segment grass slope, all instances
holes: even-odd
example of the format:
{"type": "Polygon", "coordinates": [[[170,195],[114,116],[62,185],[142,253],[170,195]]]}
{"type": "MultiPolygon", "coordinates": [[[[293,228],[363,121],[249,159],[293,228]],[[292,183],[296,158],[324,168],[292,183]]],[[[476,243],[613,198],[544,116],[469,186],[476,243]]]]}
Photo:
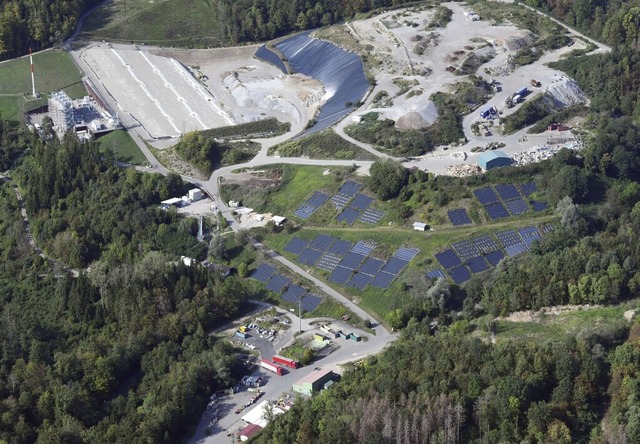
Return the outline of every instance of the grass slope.
{"type": "Polygon", "coordinates": [[[199,47],[208,46],[219,46],[223,43],[220,23],[216,12],[207,1],[194,2],[187,0],[158,0],[151,2],[145,0],[109,1],[86,19],[83,29],[83,36],[90,38],[142,42],[158,45],[195,46],[199,47]]]}
{"type": "Polygon", "coordinates": [[[117,161],[137,165],[142,165],[147,163],[145,156],[127,132],[123,130],[116,130],[98,139],[97,143],[101,152],[112,154],[115,154],[117,161]]]}
{"type": "MultiPolygon", "coordinates": [[[[20,113],[30,109],[34,109],[46,103],[46,96],[39,100],[26,100],[24,96],[28,97],[31,93],[31,77],[28,57],[17,58],[0,64],[0,115],[3,119],[12,120],[22,120],[20,113]]],[[[34,55],[36,89],[43,94],[48,94],[53,91],[63,90],[73,98],[83,97],[87,93],[81,80],[82,75],[70,56],[65,51],[49,50],[34,55]]]]}

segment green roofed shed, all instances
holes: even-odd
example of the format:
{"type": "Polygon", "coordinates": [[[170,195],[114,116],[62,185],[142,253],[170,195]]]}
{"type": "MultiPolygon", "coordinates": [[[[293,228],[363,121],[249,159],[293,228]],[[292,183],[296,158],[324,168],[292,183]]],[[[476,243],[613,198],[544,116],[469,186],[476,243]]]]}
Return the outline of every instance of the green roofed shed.
{"type": "Polygon", "coordinates": [[[506,166],[510,166],[514,161],[505,153],[496,149],[495,151],[488,151],[483,153],[479,155],[478,160],[478,164],[484,171],[494,168],[506,166]]]}

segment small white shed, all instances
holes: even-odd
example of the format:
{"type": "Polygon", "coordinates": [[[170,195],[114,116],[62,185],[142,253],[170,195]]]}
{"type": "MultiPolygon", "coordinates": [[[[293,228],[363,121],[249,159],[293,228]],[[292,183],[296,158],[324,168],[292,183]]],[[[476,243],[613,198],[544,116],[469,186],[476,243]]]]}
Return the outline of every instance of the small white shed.
{"type": "Polygon", "coordinates": [[[413,229],[416,231],[426,231],[428,227],[428,225],[424,223],[420,222],[414,222],[413,225],[413,229]]]}

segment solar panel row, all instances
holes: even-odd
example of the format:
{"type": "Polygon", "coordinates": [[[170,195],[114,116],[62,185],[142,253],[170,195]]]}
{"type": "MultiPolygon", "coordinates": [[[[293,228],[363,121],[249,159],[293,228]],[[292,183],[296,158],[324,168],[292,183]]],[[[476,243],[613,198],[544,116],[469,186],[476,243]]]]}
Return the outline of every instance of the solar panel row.
{"type": "Polygon", "coordinates": [[[359,211],[363,211],[367,209],[374,199],[368,196],[361,194],[356,194],[354,198],[348,206],[359,211]]]}
{"type": "Polygon", "coordinates": [[[366,257],[365,255],[360,254],[352,252],[347,253],[339,264],[342,267],[352,270],[354,270],[359,267],[366,257]]]}
{"type": "Polygon", "coordinates": [[[284,289],[286,287],[291,283],[291,279],[279,274],[275,274],[268,282],[265,287],[266,289],[277,293],[281,293],[284,289]]]}
{"type": "Polygon", "coordinates": [[[354,287],[360,289],[358,290],[363,290],[370,282],[373,278],[373,276],[362,273],[356,272],[351,278],[347,285],[354,287]]]}
{"type": "Polygon", "coordinates": [[[306,294],[303,298],[301,302],[301,308],[303,311],[310,312],[314,311],[322,301],[322,300],[319,296],[310,294],[306,294]]]}
{"type": "Polygon", "coordinates": [[[344,256],[352,247],[352,243],[344,240],[338,239],[331,245],[327,251],[331,253],[333,253],[340,256],[344,256]]]}
{"type": "Polygon", "coordinates": [[[458,242],[452,244],[453,248],[456,252],[462,259],[466,260],[470,258],[478,256],[480,254],[478,249],[473,241],[474,240],[466,240],[458,242]]]}
{"type": "Polygon", "coordinates": [[[409,262],[421,251],[417,248],[413,248],[401,247],[394,253],[393,257],[409,262]]]}
{"type": "Polygon", "coordinates": [[[336,283],[340,284],[344,284],[350,280],[352,273],[353,275],[353,270],[341,266],[337,266],[330,275],[329,280],[336,283]]]}
{"type": "Polygon", "coordinates": [[[462,262],[456,253],[452,249],[448,249],[440,253],[435,254],[436,260],[441,264],[443,268],[447,270],[454,267],[461,265],[462,262]]]}
{"type": "Polygon", "coordinates": [[[348,196],[352,196],[356,194],[361,188],[362,190],[362,185],[356,182],[349,180],[344,183],[338,191],[338,192],[348,196]]]}
{"type": "Polygon", "coordinates": [[[442,278],[446,278],[445,272],[441,269],[435,269],[427,272],[427,277],[433,279],[442,278]]]}
{"type": "Polygon", "coordinates": [[[320,234],[314,238],[309,245],[309,247],[318,250],[322,251],[326,251],[329,247],[335,240],[333,237],[324,234],[320,234]]]}
{"type": "Polygon", "coordinates": [[[315,191],[312,195],[307,201],[306,203],[313,207],[318,208],[324,204],[329,198],[330,197],[328,194],[317,191],[315,191]]]}
{"type": "Polygon", "coordinates": [[[310,218],[313,213],[318,209],[306,203],[303,203],[293,214],[297,217],[301,219],[306,220],[310,218]]]}
{"type": "Polygon", "coordinates": [[[378,210],[369,208],[360,216],[359,220],[362,222],[372,224],[377,224],[385,216],[385,212],[378,210]]]}
{"type": "Polygon", "coordinates": [[[522,198],[517,198],[517,199],[506,202],[506,206],[509,212],[512,216],[516,216],[530,211],[530,209],[526,202],[522,198]]]}
{"type": "Polygon", "coordinates": [[[485,209],[492,220],[498,220],[504,218],[509,217],[509,214],[501,202],[497,202],[491,204],[485,205],[485,209]]]}
{"type": "Polygon", "coordinates": [[[251,277],[265,284],[276,272],[275,268],[267,264],[263,263],[256,268],[251,277]]]}
{"type": "Polygon", "coordinates": [[[304,250],[308,246],[309,242],[299,238],[295,237],[290,240],[288,244],[284,248],[284,250],[291,253],[296,255],[300,255],[304,250]]]}
{"type": "Polygon", "coordinates": [[[471,274],[469,270],[466,266],[463,265],[449,270],[449,274],[454,282],[459,285],[467,281],[471,278],[471,274]]]}
{"type": "Polygon", "coordinates": [[[345,222],[349,225],[353,224],[355,221],[360,215],[359,211],[356,210],[350,207],[345,207],[342,211],[337,217],[336,219],[339,223],[340,222],[344,221],[345,222]]]}
{"type": "Polygon", "coordinates": [[[340,210],[344,208],[351,199],[351,196],[346,195],[341,193],[336,193],[335,195],[331,197],[331,201],[334,206],[335,210],[340,210]]]}
{"type": "Polygon", "coordinates": [[[333,271],[341,260],[341,256],[329,252],[325,252],[315,265],[317,267],[323,270],[328,271],[333,271]]]}
{"type": "Polygon", "coordinates": [[[319,260],[323,253],[322,251],[314,250],[315,249],[306,248],[300,255],[297,259],[299,263],[306,265],[313,265],[319,260]]]}
{"type": "Polygon", "coordinates": [[[376,245],[376,243],[372,241],[365,241],[361,240],[356,243],[351,250],[351,251],[368,256],[375,249],[376,245]]]}
{"type": "Polygon", "coordinates": [[[476,197],[482,205],[486,205],[498,202],[498,197],[490,187],[486,187],[472,191],[476,197]]]}
{"type": "Polygon", "coordinates": [[[537,187],[534,181],[530,183],[528,183],[520,185],[520,188],[524,197],[528,197],[535,192],[538,191],[537,187]]]}
{"type": "Polygon", "coordinates": [[[506,202],[510,200],[521,198],[520,194],[515,186],[511,184],[507,184],[505,185],[501,184],[499,185],[495,185],[495,188],[498,193],[503,201],[506,202]]]}

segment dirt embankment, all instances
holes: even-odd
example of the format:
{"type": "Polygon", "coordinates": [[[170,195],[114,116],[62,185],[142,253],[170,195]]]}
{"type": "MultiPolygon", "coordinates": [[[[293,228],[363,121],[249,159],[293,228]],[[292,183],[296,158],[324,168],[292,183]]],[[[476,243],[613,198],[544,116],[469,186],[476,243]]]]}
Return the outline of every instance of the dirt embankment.
{"type": "Polygon", "coordinates": [[[565,313],[580,310],[586,310],[598,308],[602,308],[602,305],[594,305],[586,304],[584,305],[568,305],[560,306],[544,307],[537,311],[528,310],[524,311],[515,312],[506,317],[500,317],[495,319],[499,321],[520,322],[540,322],[544,316],[556,316],[565,313]]]}

